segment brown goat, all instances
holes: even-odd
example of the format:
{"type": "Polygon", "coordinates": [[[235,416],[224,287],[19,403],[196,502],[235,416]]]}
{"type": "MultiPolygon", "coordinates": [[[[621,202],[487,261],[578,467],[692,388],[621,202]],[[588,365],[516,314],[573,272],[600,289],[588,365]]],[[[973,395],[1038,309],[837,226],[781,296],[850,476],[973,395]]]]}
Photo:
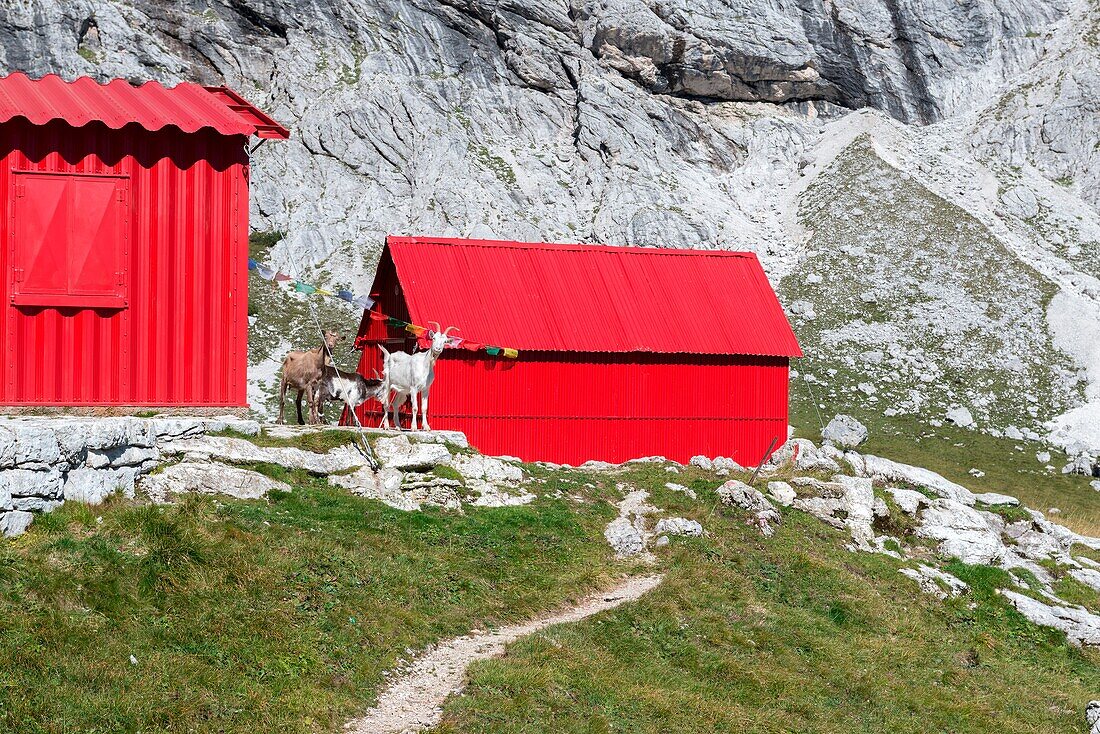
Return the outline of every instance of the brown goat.
{"type": "Polygon", "coordinates": [[[297,414],[299,424],[305,424],[302,412],[302,398],[305,393],[311,423],[319,423],[319,417],[316,407],[315,385],[322,375],[323,368],[331,363],[329,354],[336,344],[344,339],[342,335],[329,331],[325,331],[323,344],[312,350],[290,352],[283,361],[280,387],[280,399],[277,423],[284,423],[285,396],[288,388],[297,390],[296,402],[297,414]]]}

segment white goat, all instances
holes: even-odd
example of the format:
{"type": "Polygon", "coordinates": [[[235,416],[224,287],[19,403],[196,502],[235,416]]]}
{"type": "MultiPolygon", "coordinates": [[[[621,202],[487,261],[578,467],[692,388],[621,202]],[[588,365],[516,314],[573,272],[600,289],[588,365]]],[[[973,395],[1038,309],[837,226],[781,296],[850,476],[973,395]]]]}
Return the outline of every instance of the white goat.
{"type": "Polygon", "coordinates": [[[448,335],[456,327],[449,327],[441,333],[438,322],[428,322],[435,325],[436,330],[431,333],[431,347],[426,351],[413,354],[402,352],[389,353],[382,345],[378,344],[383,356],[383,382],[380,393],[383,397],[383,428],[390,428],[389,414],[392,410],[394,426],[400,429],[398,411],[408,397],[411,402],[411,430],[417,430],[418,402],[422,430],[431,430],[427,419],[430,388],[434,380],[434,365],[449,341],[448,335]]]}

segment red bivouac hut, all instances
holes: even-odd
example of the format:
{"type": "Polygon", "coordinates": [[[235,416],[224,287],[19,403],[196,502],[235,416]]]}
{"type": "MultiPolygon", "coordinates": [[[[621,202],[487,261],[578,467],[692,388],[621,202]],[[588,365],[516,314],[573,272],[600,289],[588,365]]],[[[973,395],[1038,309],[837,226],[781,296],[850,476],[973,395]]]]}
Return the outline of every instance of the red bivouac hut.
{"type": "Polygon", "coordinates": [[[250,136],[286,140],[289,132],[228,88],[185,83],[167,89],[155,81],[136,86],[119,79],[103,85],[87,77],[69,83],[52,74],[37,80],[18,72],[0,79],[0,309],[0,341],[4,356],[0,384],[0,406],[246,406],[247,331],[248,145],[250,136]]]}
{"type": "MultiPolygon", "coordinates": [[[[685,463],[692,455],[728,456],[746,466],[761,462],[773,442],[776,449],[787,439],[789,358],[802,356],[798,342],[756,256],[752,253],[428,238],[388,237],[371,292],[378,312],[421,326],[430,320],[460,328],[458,335],[479,344],[519,349],[518,359],[490,355],[484,350],[446,349],[437,364],[428,413],[433,428],[460,430],[484,453],[575,464],[591,459],[617,462],[654,454],[685,463]]],[[[358,371],[368,378],[382,367],[377,343],[411,352],[415,337],[365,315],[356,344],[363,352],[358,371]]],[[[377,406],[371,403],[360,415],[364,425],[378,424],[377,406]]]]}

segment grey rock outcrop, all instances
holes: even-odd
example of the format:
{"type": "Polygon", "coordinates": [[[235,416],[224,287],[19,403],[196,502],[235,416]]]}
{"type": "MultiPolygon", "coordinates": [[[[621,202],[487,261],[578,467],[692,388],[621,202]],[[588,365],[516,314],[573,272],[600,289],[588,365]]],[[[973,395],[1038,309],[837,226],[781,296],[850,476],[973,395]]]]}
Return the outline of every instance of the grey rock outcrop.
{"type": "Polygon", "coordinates": [[[782,516],[765,496],[757,490],[738,480],[729,480],[722,485],[715,491],[722,504],[739,508],[750,513],[747,523],[758,528],[762,535],[769,537],[775,534],[775,529],[782,521],[782,516]]]}
{"type": "Polygon", "coordinates": [[[254,471],[211,462],[199,463],[185,461],[167,467],[161,472],[141,479],[141,488],[155,503],[171,502],[175,497],[191,493],[229,496],[238,499],[262,499],[274,490],[289,492],[293,490],[285,483],[271,479],[254,471]]]}
{"type": "Polygon", "coordinates": [[[1034,623],[1063,631],[1071,644],[1095,646],[1100,645],[1100,616],[1091,613],[1082,607],[1062,604],[1047,604],[1020,593],[1009,590],[1000,590],[999,593],[1007,599],[1021,614],[1034,623]]]}
{"type": "Polygon", "coordinates": [[[840,448],[855,448],[865,442],[868,436],[868,429],[856,419],[847,415],[836,415],[826,426],[822,432],[822,438],[827,442],[840,448]]]}

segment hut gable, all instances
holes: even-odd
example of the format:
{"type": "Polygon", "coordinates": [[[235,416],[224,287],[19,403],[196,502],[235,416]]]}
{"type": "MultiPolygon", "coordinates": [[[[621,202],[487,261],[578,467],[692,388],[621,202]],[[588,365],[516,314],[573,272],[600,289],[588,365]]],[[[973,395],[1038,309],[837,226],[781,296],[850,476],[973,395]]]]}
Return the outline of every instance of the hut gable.
{"type": "MultiPolygon", "coordinates": [[[[384,313],[422,325],[432,321],[459,327],[462,337],[477,343],[519,349],[517,360],[461,349],[445,351],[437,367],[431,398],[432,426],[465,431],[473,444],[488,453],[513,455],[529,460],[577,463],[590,459],[618,461],[655,454],[685,462],[694,454],[729,456],[743,463],[755,463],[787,439],[788,358],[801,356],[799,345],[756,257],[750,253],[393,237],[387,239],[372,292],[384,313]]],[[[388,349],[413,346],[407,333],[386,326],[386,321],[364,317],[356,345],[364,349],[358,370],[368,378],[382,366],[374,343],[385,343],[388,349]]],[[[364,409],[359,418],[367,425],[379,417],[364,409]]]]}

